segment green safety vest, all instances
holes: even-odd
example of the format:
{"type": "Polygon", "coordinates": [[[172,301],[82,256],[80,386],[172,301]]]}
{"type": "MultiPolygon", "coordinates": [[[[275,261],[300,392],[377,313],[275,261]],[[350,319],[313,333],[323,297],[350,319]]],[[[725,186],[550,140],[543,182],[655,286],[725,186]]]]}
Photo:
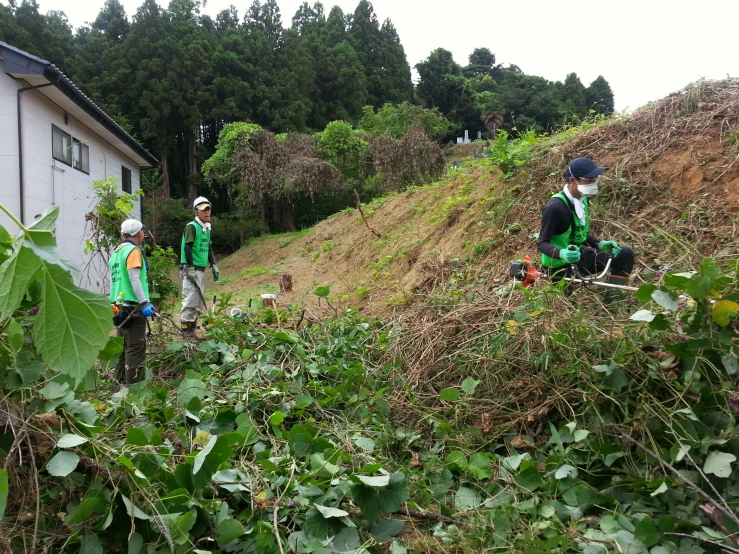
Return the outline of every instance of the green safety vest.
{"type": "MultiPolygon", "coordinates": [[[[111,278],[110,299],[111,303],[115,303],[122,291],[124,300],[128,302],[138,302],[138,299],[133,290],[128,272],[126,260],[130,254],[137,246],[130,243],[122,243],[115,251],[110,258],[109,263],[109,267],[111,278]]],[[[147,301],[150,300],[146,265],[142,255],[142,264],[140,278],[143,290],[147,301]]]]}
{"type": "MultiPolygon", "coordinates": [[[[207,267],[209,262],[208,257],[210,246],[211,231],[205,229],[196,221],[192,221],[187,224],[194,226],[196,230],[192,251],[193,263],[194,266],[207,267]]],[[[185,238],[183,233],[181,244],[181,264],[187,264],[185,253],[185,238]]]]}
{"type": "MultiPolygon", "coordinates": [[[[553,236],[550,240],[550,244],[556,248],[561,249],[565,249],[571,244],[580,246],[585,243],[588,236],[590,221],[588,205],[588,199],[584,197],[582,198],[584,208],[585,222],[584,226],[580,224],[580,220],[574,211],[570,209],[570,204],[564,193],[557,193],[552,198],[559,198],[567,207],[571,214],[571,219],[570,228],[565,232],[561,234],[553,236]]],[[[560,258],[555,258],[542,254],[542,266],[550,268],[558,268],[563,267],[568,264],[560,258]]]]}

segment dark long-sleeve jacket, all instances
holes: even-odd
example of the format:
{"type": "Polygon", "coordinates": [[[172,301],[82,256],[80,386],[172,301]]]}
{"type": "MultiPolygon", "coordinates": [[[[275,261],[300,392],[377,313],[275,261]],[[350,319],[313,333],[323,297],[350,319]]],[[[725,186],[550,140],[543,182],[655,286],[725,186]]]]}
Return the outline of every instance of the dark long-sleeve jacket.
{"type": "MultiPolygon", "coordinates": [[[[538,251],[553,258],[560,258],[559,249],[551,245],[550,241],[553,236],[562,234],[566,232],[571,228],[573,217],[577,217],[574,206],[568,197],[566,206],[559,198],[552,197],[546,204],[542,213],[541,227],[537,243],[538,251]]],[[[588,235],[586,243],[593,248],[597,248],[600,241],[595,237],[588,235]]]]}

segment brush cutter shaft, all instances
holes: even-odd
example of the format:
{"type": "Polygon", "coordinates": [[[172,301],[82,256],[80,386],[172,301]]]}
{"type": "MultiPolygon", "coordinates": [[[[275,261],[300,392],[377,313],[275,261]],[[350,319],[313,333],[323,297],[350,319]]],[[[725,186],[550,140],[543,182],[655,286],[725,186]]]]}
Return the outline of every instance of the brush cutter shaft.
{"type": "Polygon", "coordinates": [[[640,290],[636,287],[634,287],[609,283],[598,281],[589,280],[585,280],[577,278],[564,278],[563,280],[574,283],[586,285],[592,285],[604,287],[608,288],[612,288],[621,290],[634,291],[634,292],[640,290]]]}
{"type": "MultiPolygon", "coordinates": [[[[609,270],[610,269],[613,258],[609,257],[606,263],[604,270],[599,274],[590,278],[586,278],[580,274],[575,264],[571,265],[573,272],[577,279],[581,279],[578,281],[584,283],[597,281],[605,277],[609,270]]],[[[578,282],[577,280],[572,282],[578,282]]]]}

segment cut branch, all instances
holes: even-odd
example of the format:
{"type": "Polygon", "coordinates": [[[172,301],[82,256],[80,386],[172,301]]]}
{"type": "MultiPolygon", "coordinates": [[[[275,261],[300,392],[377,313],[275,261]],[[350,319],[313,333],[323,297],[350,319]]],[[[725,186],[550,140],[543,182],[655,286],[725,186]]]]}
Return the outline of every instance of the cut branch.
{"type": "Polygon", "coordinates": [[[361,203],[360,198],[355,188],[353,191],[355,198],[356,203],[356,207],[369,231],[373,233],[377,238],[381,238],[380,233],[373,229],[369,224],[361,207],[361,203]]]}

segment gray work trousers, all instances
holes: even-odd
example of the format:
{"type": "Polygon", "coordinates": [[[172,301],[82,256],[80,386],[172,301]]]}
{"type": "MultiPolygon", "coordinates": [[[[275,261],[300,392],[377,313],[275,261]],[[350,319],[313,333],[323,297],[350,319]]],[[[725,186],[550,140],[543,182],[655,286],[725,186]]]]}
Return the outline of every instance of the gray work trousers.
{"type": "Polygon", "coordinates": [[[204,302],[205,288],[205,275],[204,271],[198,270],[195,271],[196,277],[195,281],[190,281],[187,277],[187,266],[181,269],[182,289],[182,308],[180,317],[180,321],[189,323],[197,321],[198,315],[208,310],[204,302]],[[199,287],[199,290],[195,287],[199,287]]]}
{"type": "Polygon", "coordinates": [[[126,326],[117,330],[117,336],[124,338],[124,350],[121,354],[115,369],[115,377],[118,382],[123,385],[129,385],[140,381],[144,379],[145,373],[144,367],[146,355],[146,333],[147,329],[145,317],[139,313],[130,318],[126,326]]]}

